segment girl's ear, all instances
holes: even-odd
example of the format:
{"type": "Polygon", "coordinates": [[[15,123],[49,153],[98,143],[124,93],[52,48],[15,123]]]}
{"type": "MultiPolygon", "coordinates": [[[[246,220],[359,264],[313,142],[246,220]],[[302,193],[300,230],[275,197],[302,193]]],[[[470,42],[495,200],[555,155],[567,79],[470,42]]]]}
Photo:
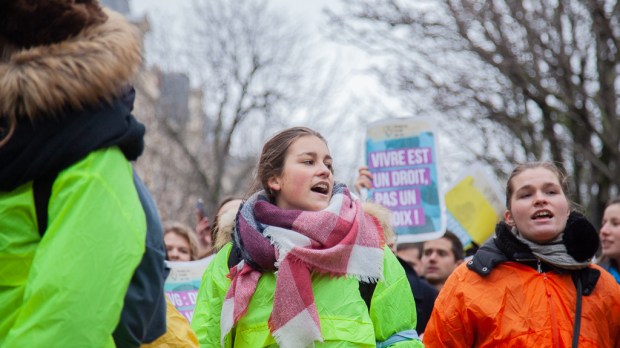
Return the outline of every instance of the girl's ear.
{"type": "Polygon", "coordinates": [[[504,222],[509,225],[511,226],[515,226],[515,223],[512,216],[511,212],[508,210],[507,209],[504,213],[504,222]]]}
{"type": "Polygon", "coordinates": [[[279,177],[273,176],[267,181],[268,186],[272,192],[273,193],[277,192],[281,189],[281,185],[279,177]]]}

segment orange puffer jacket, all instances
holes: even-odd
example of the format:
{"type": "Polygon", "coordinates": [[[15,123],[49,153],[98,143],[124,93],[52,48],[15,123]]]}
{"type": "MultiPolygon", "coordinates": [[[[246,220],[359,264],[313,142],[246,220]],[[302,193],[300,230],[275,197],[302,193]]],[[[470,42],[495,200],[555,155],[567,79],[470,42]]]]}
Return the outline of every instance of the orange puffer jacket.
{"type": "MultiPolygon", "coordinates": [[[[509,260],[498,265],[485,278],[469,269],[465,263],[456,269],[440,292],[423,339],[425,347],[571,347],[576,303],[576,289],[570,274],[551,271],[540,273],[530,266],[509,260]]],[[[598,266],[590,265],[602,273],[592,292],[582,297],[582,310],[579,348],[598,347],[620,347],[620,287],[608,273],[598,266]]]]}

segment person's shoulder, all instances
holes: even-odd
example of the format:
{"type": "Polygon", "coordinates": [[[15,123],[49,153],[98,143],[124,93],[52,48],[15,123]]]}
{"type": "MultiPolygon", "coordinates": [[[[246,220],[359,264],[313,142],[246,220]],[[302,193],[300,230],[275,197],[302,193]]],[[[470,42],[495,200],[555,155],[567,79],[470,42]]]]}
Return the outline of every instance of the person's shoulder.
{"type": "Polygon", "coordinates": [[[228,261],[232,247],[232,243],[227,243],[212,257],[208,264],[204,274],[207,276],[207,274],[211,277],[217,274],[228,274],[229,270],[228,261]]]}
{"type": "MultiPolygon", "coordinates": [[[[114,146],[108,148],[97,150],[90,153],[83,159],[75,163],[59,173],[54,182],[54,187],[63,187],[64,193],[70,190],[94,197],[99,197],[94,202],[100,203],[103,202],[101,195],[107,195],[116,197],[118,205],[137,206],[140,202],[135,184],[132,165],[124,156],[121,150],[118,147],[114,146]]],[[[50,200],[54,200],[55,194],[53,193],[50,200]]],[[[139,211],[143,214],[145,213],[141,208],[139,211]]]]}
{"type": "Polygon", "coordinates": [[[448,283],[457,288],[462,288],[475,287],[479,289],[485,289],[490,286],[494,286],[497,281],[502,281],[506,276],[506,274],[511,274],[511,272],[519,272],[505,263],[496,265],[489,274],[483,276],[468,267],[468,261],[465,261],[458,265],[448,278],[444,287],[448,285],[448,283]]]}
{"type": "Polygon", "coordinates": [[[607,272],[605,268],[602,265],[593,263],[589,265],[589,268],[599,270],[601,272],[607,272]]]}
{"type": "Polygon", "coordinates": [[[399,275],[404,275],[405,271],[404,270],[401,266],[400,263],[396,257],[396,256],[390,249],[386,244],[383,248],[383,250],[384,273],[387,271],[396,270],[399,275]]]}
{"type": "Polygon", "coordinates": [[[601,272],[599,278],[595,288],[601,288],[612,293],[616,294],[616,298],[620,303],[620,285],[615,279],[612,274],[598,264],[591,264],[589,267],[594,270],[601,272]]]}
{"type": "Polygon", "coordinates": [[[94,179],[98,178],[106,182],[120,180],[129,180],[133,182],[132,168],[130,162],[124,156],[121,150],[116,146],[106,148],[97,150],[90,152],[87,156],[68,167],[58,174],[58,180],[69,178],[83,177],[89,179],[94,179]]]}
{"type": "Polygon", "coordinates": [[[217,252],[211,261],[211,263],[219,263],[223,262],[227,264],[228,264],[228,260],[230,253],[232,249],[232,242],[227,242],[229,243],[224,244],[222,248],[217,251],[217,252]]]}
{"type": "Polygon", "coordinates": [[[473,260],[466,260],[457,265],[456,267],[452,273],[452,275],[455,275],[462,279],[476,275],[478,275],[477,273],[468,267],[468,263],[472,261],[473,260]]]}

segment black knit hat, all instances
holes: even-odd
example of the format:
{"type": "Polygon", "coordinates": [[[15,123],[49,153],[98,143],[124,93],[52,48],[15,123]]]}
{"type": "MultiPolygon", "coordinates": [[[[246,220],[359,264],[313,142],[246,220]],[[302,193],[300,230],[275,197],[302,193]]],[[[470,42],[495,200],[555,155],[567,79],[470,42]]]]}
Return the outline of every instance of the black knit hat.
{"type": "Polygon", "coordinates": [[[51,44],[60,42],[76,35],[87,27],[105,22],[107,18],[97,0],[0,0],[0,36],[17,47],[28,47],[51,44]]]}

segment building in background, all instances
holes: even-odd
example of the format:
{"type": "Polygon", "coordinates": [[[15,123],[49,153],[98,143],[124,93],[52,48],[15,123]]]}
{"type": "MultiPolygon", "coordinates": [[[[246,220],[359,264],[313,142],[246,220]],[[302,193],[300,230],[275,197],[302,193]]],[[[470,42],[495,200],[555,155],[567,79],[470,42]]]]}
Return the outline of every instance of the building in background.
{"type": "MultiPolygon", "coordinates": [[[[136,97],[134,105],[134,115],[147,126],[144,153],[136,163],[136,169],[152,193],[158,205],[162,220],[172,219],[183,221],[193,226],[193,203],[198,197],[196,188],[191,184],[193,180],[192,167],[188,162],[186,152],[175,143],[174,137],[196,138],[196,149],[200,146],[203,131],[202,118],[202,93],[190,87],[189,77],[182,73],[166,73],[155,67],[150,67],[145,62],[135,81],[136,97]]],[[[144,46],[144,39],[151,29],[151,25],[146,15],[138,16],[131,13],[129,0],[101,0],[102,5],[121,13],[133,24],[137,27],[144,46]]]]}
{"type": "MultiPolygon", "coordinates": [[[[227,195],[239,195],[244,192],[248,183],[240,183],[235,181],[232,176],[225,176],[219,188],[217,197],[213,198],[213,192],[205,189],[205,183],[211,180],[210,174],[214,169],[209,167],[213,157],[219,154],[210,152],[212,140],[208,138],[208,128],[215,126],[206,122],[203,99],[203,91],[199,88],[193,88],[189,77],[186,73],[176,72],[164,72],[160,67],[149,65],[147,56],[134,83],[136,98],[134,105],[134,113],[138,119],[146,125],[145,151],[135,165],[136,169],[152,193],[158,205],[162,220],[171,219],[181,221],[193,226],[195,203],[199,197],[208,202],[215,202],[227,195]]],[[[130,0],[101,0],[103,5],[123,14],[133,24],[138,28],[143,46],[146,35],[151,31],[151,23],[146,15],[137,16],[131,12],[130,0]]],[[[229,170],[241,172],[252,166],[254,159],[237,159],[228,165],[229,170]]],[[[207,205],[208,214],[215,208],[215,204],[207,205]]]]}

